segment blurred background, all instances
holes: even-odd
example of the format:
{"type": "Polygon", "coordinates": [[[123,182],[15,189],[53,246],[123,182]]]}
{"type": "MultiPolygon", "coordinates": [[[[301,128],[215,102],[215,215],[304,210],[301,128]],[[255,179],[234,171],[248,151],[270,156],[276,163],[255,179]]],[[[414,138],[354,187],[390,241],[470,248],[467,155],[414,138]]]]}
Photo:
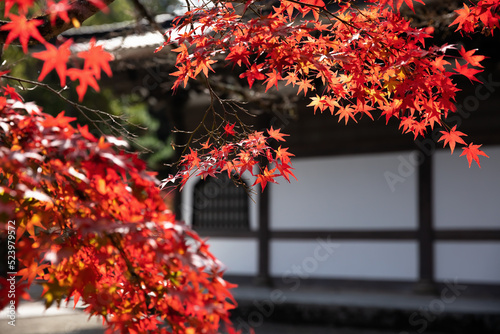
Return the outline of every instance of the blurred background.
{"type": "MultiPolygon", "coordinates": [[[[239,306],[233,316],[237,328],[247,332],[253,327],[257,333],[367,333],[500,333],[500,83],[500,61],[496,49],[498,35],[487,37],[478,36],[465,41],[467,49],[477,48],[486,56],[484,72],[478,76],[482,84],[461,81],[456,113],[451,120],[491,157],[481,160],[481,170],[476,164],[469,168],[465,158],[443,149],[436,141],[440,136],[439,129],[416,141],[409,135],[401,135],[396,123],[367,119],[345,126],[329,114],[314,115],[308,104],[286,88],[264,94],[260,86],[249,95],[245,82],[238,78],[238,69],[218,68],[212,78],[221,97],[250,102],[245,106],[253,116],[244,120],[258,130],[272,126],[292,135],[286,139],[289,151],[297,156],[292,161],[298,181],[269,186],[266,192],[250,194],[227,179],[190,180],[182,193],[171,192],[165,197],[179,217],[210,241],[211,250],[226,265],[226,278],[240,286],[233,291],[239,306]]],[[[193,130],[201,120],[210,100],[204,85],[196,81],[172,94],[174,56],[166,50],[153,54],[154,49],[163,43],[163,37],[139,16],[131,1],[118,0],[111,5],[110,15],[96,15],[79,28],[63,34],[75,41],[73,52],[83,50],[93,36],[116,57],[112,64],[113,77],[101,80],[102,92],[87,93],[83,104],[124,118],[121,129],[112,128],[96,114],[85,115],[37,88],[29,89],[24,96],[26,100],[36,100],[50,113],[57,114],[62,110],[83,124],[88,123],[93,132],[125,136],[161,179],[175,170],[167,164],[177,161],[181,150],[173,150],[172,142],[186,143],[186,134],[174,129],[193,130]],[[123,129],[137,136],[127,136],[123,129]]],[[[33,288],[34,300],[20,305],[15,328],[8,327],[5,310],[0,315],[0,333],[102,333],[101,323],[82,314],[82,306],[45,309],[38,298],[40,291],[33,288]]],[[[465,40],[448,27],[452,20],[449,13],[461,3],[430,1],[424,9],[418,5],[415,13],[405,12],[417,26],[434,26],[436,46],[465,40]]],[[[163,30],[171,26],[176,1],[151,0],[143,2],[163,30]]],[[[35,59],[16,67],[14,75],[38,77],[30,70],[39,65],[35,59]]],[[[78,100],[74,88],[67,90],[68,97],[78,100]]],[[[250,186],[254,181],[249,177],[246,181],[250,186]]]]}

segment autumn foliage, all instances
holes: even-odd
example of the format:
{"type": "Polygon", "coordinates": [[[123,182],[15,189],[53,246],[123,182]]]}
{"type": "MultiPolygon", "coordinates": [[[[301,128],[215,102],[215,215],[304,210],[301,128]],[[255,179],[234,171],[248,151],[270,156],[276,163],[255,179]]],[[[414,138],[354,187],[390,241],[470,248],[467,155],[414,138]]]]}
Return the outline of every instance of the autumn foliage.
{"type": "MultiPolygon", "coordinates": [[[[244,5],[222,2],[193,9],[178,19],[175,28],[167,32],[169,41],[158,50],[169,44],[177,45],[171,50],[177,53],[177,71],[171,74],[176,78],[174,89],[201,75],[208,76],[216,62],[223,61],[230,66],[243,68],[240,78],[247,80],[250,88],[260,81],[267,90],[289,85],[297,87],[297,93],[308,97],[314,112],[329,112],[345,123],[355,122],[362,117],[374,118],[383,117],[387,122],[392,118],[398,119],[403,133],[412,133],[415,139],[437,126],[449,133],[445,142],[453,149],[456,143],[462,145],[465,152],[479,164],[478,155],[486,155],[476,146],[457,138],[454,127],[445,122],[448,115],[456,111],[455,100],[457,89],[452,76],[461,75],[478,82],[476,75],[482,71],[482,56],[453,45],[431,46],[432,28],[415,28],[398,12],[404,1],[371,1],[359,7],[352,1],[332,1],[327,4],[321,0],[295,1],[281,1],[262,11],[258,1],[249,0],[244,5]]],[[[459,24],[458,29],[467,35],[480,28],[483,32],[492,34],[498,26],[498,1],[481,1],[471,10],[467,6],[460,10],[454,24],[459,24]]],[[[409,0],[405,4],[413,8],[413,2],[409,0]]]]}
{"type": "MultiPolygon", "coordinates": [[[[223,280],[219,265],[202,240],[186,226],[175,222],[175,217],[166,207],[158,189],[158,183],[153,174],[145,170],[145,164],[134,154],[122,152],[127,142],[111,137],[96,138],[84,127],[73,128],[69,123],[73,120],[62,113],[55,117],[44,114],[35,105],[3,99],[1,125],[2,131],[0,153],[2,221],[15,220],[17,225],[17,257],[20,265],[17,297],[37,278],[43,278],[44,295],[47,305],[73,297],[75,302],[82,298],[90,315],[102,315],[110,329],[129,333],[156,332],[196,333],[217,331],[220,320],[228,321],[228,310],[235,306],[227,289],[231,286],[223,280]]],[[[8,289],[2,289],[1,306],[6,306],[8,289]]],[[[2,286],[8,286],[3,278],[2,286]]]]}
{"type": "MultiPolygon", "coordinates": [[[[17,44],[28,56],[30,43],[42,44],[44,49],[30,55],[41,61],[39,77],[26,79],[11,77],[9,63],[0,69],[0,210],[2,234],[7,235],[7,220],[15,221],[17,256],[19,265],[16,297],[21,297],[35,280],[42,279],[47,306],[71,298],[84,301],[89,315],[101,315],[110,332],[137,333],[217,333],[224,323],[230,332],[229,312],[235,305],[216,259],[209,252],[207,244],[188,227],[178,222],[165,205],[159,189],[171,184],[183,186],[191,176],[212,177],[222,174],[237,180],[245,173],[252,174],[262,190],[279,177],[289,181],[294,177],[289,152],[282,145],[286,135],[273,128],[258,132],[237,121],[222,119],[198,140],[199,147],[188,147],[178,163],[179,171],[160,183],[135,154],[128,153],[126,141],[110,136],[96,137],[85,127],[71,125],[74,119],[62,113],[55,117],[46,114],[34,103],[26,102],[14,87],[18,83],[36,84],[54,70],[62,88],[70,81],[78,82],[76,90],[81,102],[89,88],[99,91],[101,72],[112,76],[110,63],[114,58],[94,39],[85,51],[74,53],[70,39],[56,45],[48,42],[41,29],[60,24],[80,25],[72,10],[77,2],[48,1],[43,15],[34,18],[27,16],[34,0],[4,0],[6,21],[0,25],[4,48],[17,44]]],[[[413,9],[412,0],[370,1],[358,7],[353,1],[285,0],[272,3],[250,0],[242,2],[211,1],[189,9],[166,34],[168,41],[157,50],[170,48],[177,54],[174,90],[204,76],[207,82],[218,61],[241,70],[240,79],[245,80],[250,89],[262,83],[266,91],[290,85],[310,100],[311,112],[328,112],[344,123],[356,122],[362,117],[399,120],[399,129],[418,138],[437,126],[441,129],[441,141],[453,151],[459,144],[470,165],[486,154],[454,125],[446,122],[446,117],[456,111],[454,76],[461,75],[476,83],[484,56],[454,45],[432,46],[433,28],[416,29],[399,13],[403,3],[413,9]]],[[[492,34],[499,28],[498,0],[481,0],[457,10],[453,26],[465,36],[477,32],[492,34]]],[[[103,11],[110,1],[92,0],[78,2],[103,11]]],[[[0,291],[0,308],[8,302],[5,288],[0,291]]],[[[8,283],[2,278],[0,286],[8,283]]]]}

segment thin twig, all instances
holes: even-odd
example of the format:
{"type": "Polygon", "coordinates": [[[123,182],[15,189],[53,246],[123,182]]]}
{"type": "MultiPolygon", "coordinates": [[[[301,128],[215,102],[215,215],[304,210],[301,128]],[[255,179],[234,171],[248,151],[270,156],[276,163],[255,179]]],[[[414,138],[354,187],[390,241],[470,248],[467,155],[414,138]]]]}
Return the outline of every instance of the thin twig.
{"type": "MultiPolygon", "coordinates": [[[[71,105],[77,110],[88,120],[95,125],[95,123],[103,123],[108,125],[115,134],[121,135],[128,139],[143,149],[147,152],[151,151],[138,143],[136,139],[137,135],[127,130],[125,126],[118,121],[119,120],[124,122],[141,130],[146,130],[146,128],[130,122],[124,117],[116,116],[101,110],[90,108],[75,102],[67,98],[59,91],[53,88],[49,85],[41,82],[20,78],[8,75],[3,75],[2,78],[19,82],[20,84],[25,83],[46,89],[57,96],[65,102],[71,105]],[[91,119],[86,112],[90,112],[97,116],[100,120],[91,119]]],[[[105,135],[103,130],[96,126],[97,130],[103,135],[105,135]]]]}

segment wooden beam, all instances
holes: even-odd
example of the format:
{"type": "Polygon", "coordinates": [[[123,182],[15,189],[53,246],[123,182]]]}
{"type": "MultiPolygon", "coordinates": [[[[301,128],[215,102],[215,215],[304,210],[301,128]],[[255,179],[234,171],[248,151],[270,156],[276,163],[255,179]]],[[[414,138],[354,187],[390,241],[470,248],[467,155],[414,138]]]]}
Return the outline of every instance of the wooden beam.
{"type": "Polygon", "coordinates": [[[330,239],[345,240],[413,240],[417,239],[417,232],[409,230],[351,230],[347,231],[323,230],[279,230],[279,231],[270,231],[270,237],[274,239],[313,239],[329,237],[330,239]]]}
{"type": "Polygon", "coordinates": [[[420,150],[423,160],[418,169],[418,226],[419,270],[419,281],[414,289],[418,292],[425,293],[432,293],[435,291],[434,272],[434,245],[433,241],[434,237],[433,230],[433,182],[432,177],[433,173],[432,166],[433,158],[432,154],[426,154],[420,150]]]}
{"type": "Polygon", "coordinates": [[[265,191],[260,193],[259,200],[259,219],[258,242],[258,275],[255,284],[263,286],[272,286],[270,276],[270,252],[269,248],[270,242],[269,217],[269,194],[271,190],[271,187],[267,187],[265,191]]]}

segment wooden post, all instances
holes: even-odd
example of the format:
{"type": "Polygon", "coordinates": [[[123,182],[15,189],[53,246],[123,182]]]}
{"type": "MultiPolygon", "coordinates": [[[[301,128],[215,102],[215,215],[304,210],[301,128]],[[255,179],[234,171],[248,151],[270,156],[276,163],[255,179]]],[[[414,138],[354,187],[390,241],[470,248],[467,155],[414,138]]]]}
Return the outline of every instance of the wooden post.
{"type": "Polygon", "coordinates": [[[432,168],[433,162],[433,157],[432,152],[430,155],[420,151],[420,153],[424,158],[418,169],[418,229],[419,267],[419,280],[415,287],[415,292],[419,293],[432,294],[436,292],[434,277],[434,243],[433,220],[433,182],[432,178],[433,172],[432,168]]]}

